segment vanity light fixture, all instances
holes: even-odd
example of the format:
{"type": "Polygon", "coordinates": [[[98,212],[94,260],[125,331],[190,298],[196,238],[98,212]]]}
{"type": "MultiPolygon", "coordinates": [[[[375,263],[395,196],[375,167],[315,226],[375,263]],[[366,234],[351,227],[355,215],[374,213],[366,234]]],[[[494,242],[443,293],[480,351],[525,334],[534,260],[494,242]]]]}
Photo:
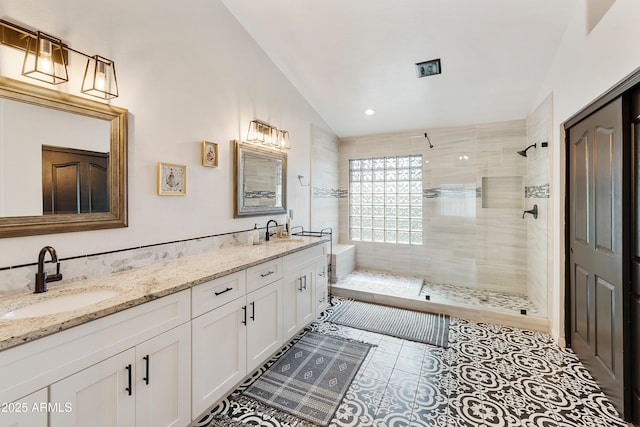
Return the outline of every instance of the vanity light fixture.
{"type": "Polygon", "coordinates": [[[277,133],[278,137],[277,138],[277,147],[281,149],[290,149],[291,147],[289,132],[285,130],[278,130],[277,133]]]}
{"type": "Polygon", "coordinates": [[[107,99],[118,97],[118,90],[115,69],[113,61],[102,57],[98,55],[94,55],[87,60],[83,81],[82,92],[97,97],[107,99]]]}
{"type": "Polygon", "coordinates": [[[280,150],[290,149],[291,147],[289,132],[285,130],[278,130],[277,128],[259,120],[251,120],[246,141],[264,145],[271,148],[282,149],[280,150]]]}
{"type": "Polygon", "coordinates": [[[22,71],[22,75],[55,85],[68,81],[67,66],[69,62],[69,52],[73,52],[87,58],[87,63],[81,89],[82,93],[107,100],[118,96],[118,89],[115,71],[114,62],[98,55],[91,56],[71,48],[55,37],[39,31],[32,31],[4,20],[0,20],[0,43],[17,49],[25,51],[22,71]]]}
{"type": "Polygon", "coordinates": [[[66,62],[63,56],[63,45],[60,39],[55,38],[37,30],[34,37],[28,37],[26,41],[25,54],[22,71],[22,75],[52,84],[56,85],[68,81],[68,75],[66,62]]]}

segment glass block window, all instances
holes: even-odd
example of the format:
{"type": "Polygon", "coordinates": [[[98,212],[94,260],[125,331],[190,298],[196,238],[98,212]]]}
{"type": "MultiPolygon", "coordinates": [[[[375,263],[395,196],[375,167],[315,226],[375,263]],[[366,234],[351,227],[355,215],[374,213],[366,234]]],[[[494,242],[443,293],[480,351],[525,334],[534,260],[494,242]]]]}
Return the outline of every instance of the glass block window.
{"type": "Polygon", "coordinates": [[[422,195],[422,155],[412,155],[410,156],[384,157],[368,159],[353,159],[349,161],[349,234],[351,240],[362,241],[422,245],[422,220],[423,216],[422,195]]]}

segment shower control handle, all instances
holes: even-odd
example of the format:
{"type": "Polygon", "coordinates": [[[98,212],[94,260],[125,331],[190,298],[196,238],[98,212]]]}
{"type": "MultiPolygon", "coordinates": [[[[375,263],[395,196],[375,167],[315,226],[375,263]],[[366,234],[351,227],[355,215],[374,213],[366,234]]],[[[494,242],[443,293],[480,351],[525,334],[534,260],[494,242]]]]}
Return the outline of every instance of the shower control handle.
{"type": "Polygon", "coordinates": [[[526,213],[533,215],[534,219],[537,219],[538,215],[538,208],[537,204],[534,204],[533,208],[529,210],[525,210],[522,217],[524,220],[526,213]]]}

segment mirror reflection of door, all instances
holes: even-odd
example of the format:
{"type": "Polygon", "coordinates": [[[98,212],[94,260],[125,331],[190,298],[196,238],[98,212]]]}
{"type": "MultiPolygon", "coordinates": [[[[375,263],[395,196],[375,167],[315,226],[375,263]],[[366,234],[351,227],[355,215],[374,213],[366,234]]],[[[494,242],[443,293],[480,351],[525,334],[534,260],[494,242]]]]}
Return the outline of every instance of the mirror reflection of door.
{"type": "Polygon", "coordinates": [[[42,150],[43,207],[43,214],[55,214],[109,212],[108,173],[109,153],[43,145],[42,150]]]}

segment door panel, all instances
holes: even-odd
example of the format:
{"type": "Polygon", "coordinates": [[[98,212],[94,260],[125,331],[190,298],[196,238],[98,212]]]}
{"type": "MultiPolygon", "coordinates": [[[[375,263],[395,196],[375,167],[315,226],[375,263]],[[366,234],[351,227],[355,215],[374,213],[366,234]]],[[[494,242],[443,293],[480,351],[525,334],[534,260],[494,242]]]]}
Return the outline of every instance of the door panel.
{"type": "Polygon", "coordinates": [[[109,153],[102,153],[62,147],[42,146],[43,212],[47,214],[66,213],[78,213],[109,212],[109,190],[108,175],[109,153]]]}
{"type": "Polygon", "coordinates": [[[589,182],[588,178],[590,169],[588,160],[589,156],[588,141],[588,133],[584,132],[576,141],[572,146],[574,160],[572,165],[573,167],[572,175],[573,179],[572,184],[574,192],[574,196],[572,200],[572,217],[574,218],[573,229],[575,241],[588,244],[589,240],[589,217],[588,219],[589,211],[588,207],[589,201],[589,182]]]}
{"type": "Polygon", "coordinates": [[[575,277],[573,290],[574,300],[574,330],[576,335],[588,345],[590,340],[589,319],[589,310],[582,310],[583,307],[587,307],[590,302],[589,293],[590,286],[589,281],[590,277],[589,272],[577,265],[575,267],[575,277]]]}
{"type": "Polygon", "coordinates": [[[616,327],[615,322],[615,286],[600,278],[596,278],[596,290],[595,294],[596,310],[595,314],[596,320],[596,337],[595,341],[596,345],[596,355],[605,367],[611,371],[611,373],[615,373],[615,362],[613,358],[615,354],[615,347],[614,349],[615,340],[613,336],[616,327]]]}
{"type": "Polygon", "coordinates": [[[618,98],[569,129],[569,189],[570,252],[569,261],[571,300],[571,320],[576,323],[571,326],[571,345],[576,353],[620,412],[624,414],[623,313],[623,252],[622,238],[623,158],[622,98],[618,98]]]}
{"type": "Polygon", "coordinates": [[[594,140],[595,148],[594,166],[595,184],[595,218],[596,226],[595,230],[596,248],[599,250],[604,250],[610,253],[613,252],[613,231],[612,213],[613,203],[612,198],[614,194],[613,181],[613,145],[614,129],[597,126],[595,129],[595,136],[594,140]]]}

